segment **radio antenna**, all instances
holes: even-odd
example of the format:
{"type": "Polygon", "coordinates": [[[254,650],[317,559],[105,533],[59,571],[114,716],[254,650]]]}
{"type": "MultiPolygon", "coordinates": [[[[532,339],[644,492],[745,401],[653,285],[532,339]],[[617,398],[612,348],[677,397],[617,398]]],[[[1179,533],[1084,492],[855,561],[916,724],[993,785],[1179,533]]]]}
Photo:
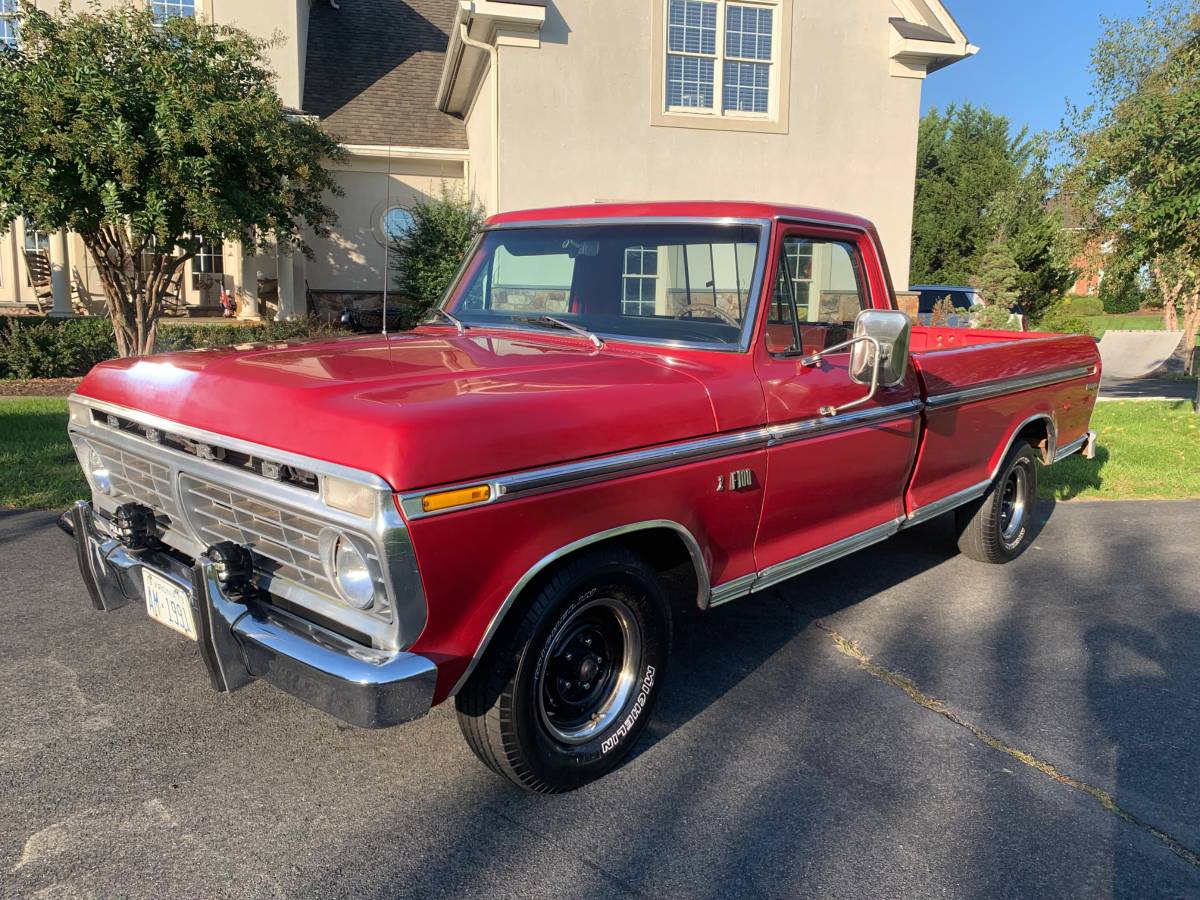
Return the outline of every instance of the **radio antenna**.
{"type": "Polygon", "coordinates": [[[390,246],[392,239],[390,228],[392,169],[392,147],[389,142],[388,149],[388,159],[386,175],[387,183],[385,208],[381,223],[383,235],[384,253],[383,278],[383,292],[381,324],[381,334],[386,337],[388,333],[387,309],[388,305],[388,284],[390,275],[389,264],[390,246]]]}

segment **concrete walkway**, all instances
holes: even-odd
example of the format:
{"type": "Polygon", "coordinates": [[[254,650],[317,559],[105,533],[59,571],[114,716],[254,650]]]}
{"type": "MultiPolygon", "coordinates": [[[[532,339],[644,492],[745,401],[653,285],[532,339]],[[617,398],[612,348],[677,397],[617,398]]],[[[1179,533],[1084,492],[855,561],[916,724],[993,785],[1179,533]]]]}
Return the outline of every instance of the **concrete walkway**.
{"type": "Polygon", "coordinates": [[[1177,400],[1196,401],[1200,387],[1195,378],[1110,378],[1105,376],[1101,383],[1099,400],[1177,400]]]}

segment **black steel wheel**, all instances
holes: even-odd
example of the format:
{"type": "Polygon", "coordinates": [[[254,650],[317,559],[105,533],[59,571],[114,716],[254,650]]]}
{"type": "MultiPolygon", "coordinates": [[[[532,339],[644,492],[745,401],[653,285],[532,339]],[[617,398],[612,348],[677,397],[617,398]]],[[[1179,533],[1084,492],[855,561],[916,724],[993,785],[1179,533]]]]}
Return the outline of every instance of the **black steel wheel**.
{"type": "Polygon", "coordinates": [[[554,793],[575,789],[609,772],[629,753],[647,723],[661,687],[669,652],[671,624],[669,600],[654,570],[627,549],[616,547],[585,553],[566,562],[538,586],[524,614],[517,614],[512,625],[499,633],[482,661],[455,699],[460,727],[472,750],[490,768],[532,792],[554,793]]]}

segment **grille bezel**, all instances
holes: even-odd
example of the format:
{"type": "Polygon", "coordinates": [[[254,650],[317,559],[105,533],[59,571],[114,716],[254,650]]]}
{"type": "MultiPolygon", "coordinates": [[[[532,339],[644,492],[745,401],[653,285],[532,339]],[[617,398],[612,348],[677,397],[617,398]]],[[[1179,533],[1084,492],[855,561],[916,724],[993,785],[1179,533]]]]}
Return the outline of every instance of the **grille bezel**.
{"type": "MultiPolygon", "coordinates": [[[[195,559],[211,544],[203,527],[196,527],[191,521],[181,488],[185,477],[220,490],[232,490],[240,500],[282,510],[284,515],[349,534],[370,548],[377,588],[385,599],[375,607],[385,616],[353,609],[340,599],[327,571],[324,577],[301,578],[270,564],[256,565],[255,583],[281,599],[280,605],[294,612],[310,611],[315,618],[334,621],[359,635],[369,636],[369,646],[381,649],[406,649],[419,635],[428,616],[425,596],[406,524],[395,507],[391,488],[375,475],[222,436],[76,395],[72,397],[71,436],[84,463],[83,441],[97,448],[104,460],[119,459],[136,474],[149,466],[155,477],[141,479],[137,491],[115,490],[107,495],[93,488],[93,505],[110,515],[125,498],[145,503],[159,514],[160,538],[167,545],[195,559]],[[143,426],[307,469],[319,477],[322,489],[316,491],[262,476],[253,470],[198,457],[146,436],[143,426]],[[377,494],[374,514],[367,518],[330,507],[323,502],[323,486],[326,475],[370,486],[377,494]],[[96,411],[118,414],[117,428],[108,426],[106,416],[95,416],[96,411]]],[[[257,564],[266,554],[255,554],[257,564]]]]}

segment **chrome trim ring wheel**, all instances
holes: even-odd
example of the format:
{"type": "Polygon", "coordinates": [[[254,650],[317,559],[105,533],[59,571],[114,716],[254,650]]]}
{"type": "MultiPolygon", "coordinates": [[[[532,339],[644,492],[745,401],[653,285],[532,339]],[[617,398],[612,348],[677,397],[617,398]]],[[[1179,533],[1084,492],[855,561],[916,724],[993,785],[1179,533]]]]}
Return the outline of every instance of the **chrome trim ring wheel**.
{"type": "Polygon", "coordinates": [[[954,521],[960,550],[970,558],[986,563],[1001,564],[1015,559],[1029,545],[1037,500],[1037,453],[1026,441],[1017,441],[1000,467],[995,480],[982,498],[959,507],[954,511],[954,521]]]}
{"type": "Polygon", "coordinates": [[[641,656],[641,630],[627,606],[616,599],[605,597],[589,601],[558,626],[550,637],[536,685],[540,721],[549,734],[567,744],[583,744],[609,728],[620,714],[637,688],[641,656]]]}
{"type": "Polygon", "coordinates": [[[1001,489],[999,517],[1001,537],[1006,546],[1012,546],[1021,536],[1027,510],[1028,482],[1025,467],[1016,465],[1010,472],[1001,489]]]}

